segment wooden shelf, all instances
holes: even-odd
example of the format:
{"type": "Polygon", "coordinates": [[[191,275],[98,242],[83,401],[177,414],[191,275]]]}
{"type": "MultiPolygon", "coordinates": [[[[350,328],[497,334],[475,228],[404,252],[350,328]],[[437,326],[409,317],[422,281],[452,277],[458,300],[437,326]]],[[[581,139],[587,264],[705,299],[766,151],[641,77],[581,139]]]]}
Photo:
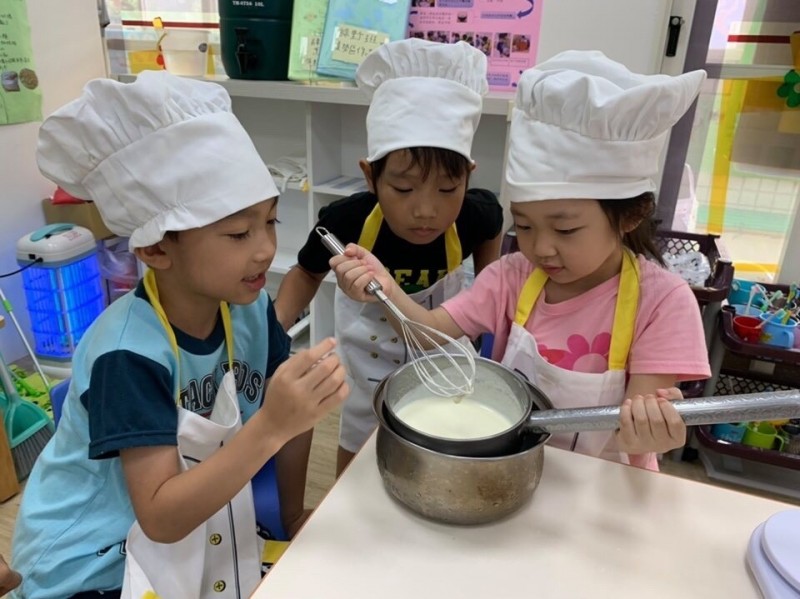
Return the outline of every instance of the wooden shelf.
{"type": "MultiPolygon", "coordinates": [[[[288,81],[261,81],[232,79],[220,75],[196,78],[217,83],[225,87],[229,94],[234,97],[300,101],[349,105],[369,105],[368,99],[357,88],[353,82],[322,82],[308,83],[288,81]]],[[[484,97],[482,114],[509,116],[514,96],[514,92],[492,92],[484,97]]],[[[124,82],[132,82],[136,75],[119,75],[118,80],[124,82]]]]}
{"type": "MultiPolygon", "coordinates": [[[[308,181],[309,180],[305,179],[301,182],[291,181],[286,184],[286,190],[299,191],[305,193],[308,191],[308,181]]],[[[278,188],[279,192],[281,192],[281,186],[279,178],[272,175],[278,188]]]]}
{"type": "Polygon", "coordinates": [[[351,177],[343,175],[313,186],[314,193],[346,197],[358,192],[367,191],[367,185],[363,177],[351,177]]]}

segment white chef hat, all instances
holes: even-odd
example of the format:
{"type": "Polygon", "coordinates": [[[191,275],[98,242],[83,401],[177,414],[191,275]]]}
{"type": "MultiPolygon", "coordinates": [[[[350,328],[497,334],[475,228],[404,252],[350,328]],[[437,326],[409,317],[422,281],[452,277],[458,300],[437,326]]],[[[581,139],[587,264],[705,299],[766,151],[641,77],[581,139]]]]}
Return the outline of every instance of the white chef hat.
{"type": "Polygon", "coordinates": [[[508,165],[506,170],[507,198],[512,202],[570,198],[617,199],[634,197],[657,188],[653,178],[659,170],[659,158],[670,130],[692,104],[705,78],[705,71],[695,71],[678,76],[636,74],[597,51],[566,51],[524,72],[519,82],[509,135],[508,165]]]}
{"type": "Polygon", "coordinates": [[[181,231],[205,226],[278,194],[276,186],[247,133],[231,111],[230,98],[224,88],[213,83],[181,78],[162,71],[143,71],[133,83],[125,84],[108,79],[95,79],[86,85],[81,96],[58,110],[43,123],[39,135],[37,159],[41,172],[73,196],[94,201],[106,225],[115,234],[129,238],[130,247],[145,247],[159,242],[167,231],[181,231]]]}
{"type": "Polygon", "coordinates": [[[368,161],[375,161],[395,150],[413,147],[432,147],[452,150],[471,160],[471,149],[473,137],[481,116],[482,98],[488,91],[486,56],[468,43],[444,44],[411,38],[384,44],[368,55],[357,69],[356,81],[360,89],[370,96],[371,102],[367,115],[368,161]]]}

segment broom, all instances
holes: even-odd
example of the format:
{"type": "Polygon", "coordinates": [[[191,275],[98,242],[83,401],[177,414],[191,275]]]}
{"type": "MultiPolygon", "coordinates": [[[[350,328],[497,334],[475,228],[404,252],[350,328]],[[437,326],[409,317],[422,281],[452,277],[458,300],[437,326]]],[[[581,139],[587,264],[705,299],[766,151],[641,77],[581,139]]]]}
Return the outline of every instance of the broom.
{"type": "MultiPolygon", "coordinates": [[[[46,389],[49,390],[51,386],[46,376],[17,319],[10,302],[3,292],[2,288],[0,288],[0,303],[5,309],[8,315],[11,319],[27,351],[29,356],[33,362],[35,368],[39,374],[46,389]]],[[[3,324],[0,324],[1,329],[3,324]]]]}
{"type": "Polygon", "coordinates": [[[4,407],[4,425],[11,449],[18,480],[22,481],[27,478],[35,462],[42,450],[54,433],[54,426],[46,412],[36,405],[21,398],[17,391],[6,363],[0,354],[0,383],[4,391],[7,403],[4,407]]]}

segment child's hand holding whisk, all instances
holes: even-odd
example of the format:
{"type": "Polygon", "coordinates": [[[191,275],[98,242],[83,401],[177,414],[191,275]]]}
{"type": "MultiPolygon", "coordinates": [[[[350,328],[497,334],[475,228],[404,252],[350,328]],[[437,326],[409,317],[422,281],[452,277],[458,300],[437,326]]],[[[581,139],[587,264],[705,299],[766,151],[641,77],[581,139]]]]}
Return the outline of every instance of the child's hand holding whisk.
{"type": "Polygon", "coordinates": [[[337,278],[338,285],[347,296],[356,301],[367,302],[377,301],[376,297],[366,290],[371,280],[375,280],[382,286],[384,294],[390,299],[394,300],[393,294],[396,284],[380,261],[369,251],[353,243],[346,246],[344,255],[335,256],[330,259],[329,263],[337,278]]]}
{"type": "Polygon", "coordinates": [[[327,229],[317,228],[324,244],[336,255],[329,262],[336,275],[339,286],[352,300],[365,302],[374,297],[383,303],[389,315],[393,317],[392,325],[402,336],[415,371],[426,388],[435,395],[447,397],[459,397],[472,392],[476,370],[473,349],[447,333],[457,331],[459,338],[463,333],[441,307],[429,310],[418,304],[401,290],[377,258],[364,248],[350,243],[346,248],[327,229]],[[441,366],[449,367],[453,372],[446,374],[441,366]],[[436,356],[444,358],[437,363],[436,356]]]}

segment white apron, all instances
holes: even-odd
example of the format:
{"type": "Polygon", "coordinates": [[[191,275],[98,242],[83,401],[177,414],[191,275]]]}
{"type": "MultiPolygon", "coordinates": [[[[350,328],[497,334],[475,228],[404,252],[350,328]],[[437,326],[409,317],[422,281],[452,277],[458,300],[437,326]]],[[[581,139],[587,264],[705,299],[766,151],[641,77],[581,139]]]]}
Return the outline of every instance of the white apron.
{"type": "MultiPolygon", "coordinates": [[[[407,362],[408,357],[402,336],[391,327],[380,303],[364,303],[351,300],[337,287],[335,294],[335,337],[343,350],[340,357],[348,373],[348,382],[351,392],[343,407],[340,422],[340,444],[346,451],[357,452],[377,425],[372,408],[372,396],[376,384],[399,366],[407,362]]],[[[462,265],[462,251],[455,223],[445,233],[445,244],[447,259],[447,274],[431,286],[408,296],[430,310],[444,302],[464,289],[465,281],[462,265]]],[[[358,244],[368,250],[372,251],[383,221],[381,206],[377,204],[364,223],[358,244]]],[[[469,340],[465,340],[467,347],[471,347],[469,340]]]]}
{"type": "MultiPolygon", "coordinates": [[[[153,542],[145,536],[138,523],[134,523],[127,537],[125,574],[121,597],[125,599],[198,599],[248,597],[259,583],[261,563],[252,491],[249,483],[226,506],[179,542],[168,544],[153,542]]],[[[209,457],[231,438],[242,426],[233,370],[233,342],[231,321],[227,304],[220,303],[230,368],[223,378],[210,416],[206,418],[178,406],[178,446],[182,468],[188,470],[209,457]]],[[[179,356],[177,342],[160,304],[152,270],[145,275],[145,287],[151,302],[167,332],[176,355],[179,356]]]]}
{"type": "MultiPolygon", "coordinates": [[[[621,404],[625,398],[626,382],[626,366],[633,337],[639,298],[639,267],[635,257],[627,250],[624,254],[609,351],[609,369],[603,373],[586,373],[570,371],[551,364],[539,354],[535,338],[524,327],[548,278],[544,271],[537,269],[529,276],[521,291],[517,306],[515,320],[512,326],[502,363],[521,374],[537,385],[550,399],[555,408],[572,408],[621,404]]],[[[628,464],[628,455],[617,450],[613,431],[599,431],[574,434],[554,434],[549,443],[557,447],[628,464]]],[[[656,456],[653,454],[646,467],[657,470],[656,456]]]]}

